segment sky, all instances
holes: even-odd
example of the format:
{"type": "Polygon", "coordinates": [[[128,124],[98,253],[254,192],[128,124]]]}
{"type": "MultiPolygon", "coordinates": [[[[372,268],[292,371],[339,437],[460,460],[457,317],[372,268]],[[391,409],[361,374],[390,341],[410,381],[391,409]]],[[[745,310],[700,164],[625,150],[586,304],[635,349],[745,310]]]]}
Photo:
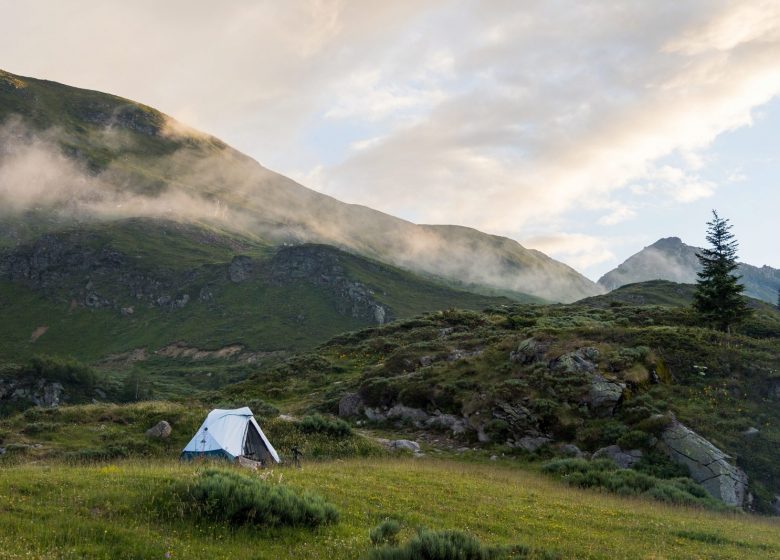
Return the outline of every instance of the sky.
{"type": "Polygon", "coordinates": [[[775,250],[780,193],[780,1],[676,0],[672,1],[456,0],[234,0],[230,1],[0,0],[4,23],[0,41],[0,69],[108,92],[151,105],[186,123],[219,137],[271,169],[346,202],[363,204],[415,222],[458,224],[509,237],[563,261],[594,279],[661,237],[678,236],[690,244],[701,246],[712,208],[732,221],[743,261],[780,268],[780,251],[775,250]]]}

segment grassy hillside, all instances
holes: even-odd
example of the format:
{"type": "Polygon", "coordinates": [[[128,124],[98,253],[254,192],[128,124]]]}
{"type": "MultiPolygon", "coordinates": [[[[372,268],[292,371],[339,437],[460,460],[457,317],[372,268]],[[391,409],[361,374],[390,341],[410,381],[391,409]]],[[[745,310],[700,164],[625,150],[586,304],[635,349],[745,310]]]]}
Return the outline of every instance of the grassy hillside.
{"type": "Polygon", "coordinates": [[[314,529],[232,527],[224,523],[198,523],[161,509],[153,499],[166,491],[172,480],[191,480],[198,466],[166,463],[124,463],[71,466],[58,465],[13,467],[0,471],[0,491],[6,498],[0,514],[0,543],[5,558],[87,557],[98,558],[330,558],[358,559],[370,552],[369,530],[389,515],[402,521],[401,541],[410,538],[418,527],[462,530],[494,545],[516,545],[516,558],[603,559],[655,558],[764,559],[780,554],[778,523],[747,516],[713,514],[572,489],[533,474],[502,465],[467,464],[448,461],[374,459],[308,464],[302,469],[278,469],[268,474],[271,480],[281,479],[288,487],[316,492],[337,506],[341,515],[338,524],[314,529]]]}

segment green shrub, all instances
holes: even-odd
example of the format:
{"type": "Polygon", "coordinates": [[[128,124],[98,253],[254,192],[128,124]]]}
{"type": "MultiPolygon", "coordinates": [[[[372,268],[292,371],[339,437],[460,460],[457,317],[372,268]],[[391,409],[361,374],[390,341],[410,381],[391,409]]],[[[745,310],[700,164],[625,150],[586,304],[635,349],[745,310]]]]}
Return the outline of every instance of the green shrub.
{"type": "Polygon", "coordinates": [[[619,437],[616,443],[623,449],[647,449],[651,443],[651,437],[645,432],[637,430],[632,430],[619,437]]]}
{"type": "Polygon", "coordinates": [[[599,488],[623,495],[643,496],[674,504],[701,506],[713,509],[721,509],[725,506],[708,495],[704,488],[689,478],[662,479],[633,469],[620,469],[609,460],[589,461],[582,459],[557,459],[547,463],[542,467],[542,471],[556,476],[570,484],[582,488],[599,488]]]}
{"type": "Polygon", "coordinates": [[[300,495],[289,488],[280,484],[272,484],[260,479],[236,472],[220,469],[206,469],[200,473],[194,482],[189,484],[181,483],[174,487],[175,498],[184,506],[181,510],[190,512],[201,519],[236,524],[249,524],[267,526],[301,526],[312,527],[337,522],[339,516],[337,508],[320,497],[309,493],[300,495]]]}
{"type": "Polygon", "coordinates": [[[318,414],[306,416],[300,421],[300,429],[305,433],[316,433],[325,434],[337,438],[344,438],[349,437],[352,433],[352,429],[350,425],[343,420],[336,418],[328,418],[318,414]]]}
{"type": "Polygon", "coordinates": [[[378,525],[370,530],[369,535],[372,544],[376,546],[384,544],[396,544],[398,534],[401,530],[401,526],[400,522],[392,518],[386,518],[378,525]]]}
{"type": "Polygon", "coordinates": [[[508,550],[485,547],[475,538],[467,534],[456,531],[436,531],[420,530],[417,535],[401,547],[385,547],[373,550],[368,555],[368,560],[483,560],[504,558],[508,555],[508,550]]]}
{"type": "Polygon", "coordinates": [[[44,379],[77,385],[86,390],[91,390],[95,385],[97,381],[97,374],[92,368],[75,360],[43,356],[38,356],[31,359],[29,363],[21,369],[20,374],[23,376],[29,376],[38,379],[44,379]]]}

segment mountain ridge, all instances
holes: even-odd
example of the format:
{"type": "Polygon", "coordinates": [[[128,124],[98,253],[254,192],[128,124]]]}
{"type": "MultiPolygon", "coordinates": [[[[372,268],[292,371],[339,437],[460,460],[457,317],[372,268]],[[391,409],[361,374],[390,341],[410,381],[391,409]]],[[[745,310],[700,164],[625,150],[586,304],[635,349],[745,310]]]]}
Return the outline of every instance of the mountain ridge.
{"type": "MultiPolygon", "coordinates": [[[[614,269],[606,273],[598,280],[598,284],[611,291],[624,285],[653,280],[665,280],[686,284],[696,283],[698,273],[701,269],[696,255],[701,249],[684,243],[679,237],[662,238],[628,258],[614,269]]],[[[738,274],[742,276],[741,282],[745,287],[745,295],[776,305],[780,284],[780,270],[767,266],[758,267],[745,263],[739,263],[738,274]]]]}

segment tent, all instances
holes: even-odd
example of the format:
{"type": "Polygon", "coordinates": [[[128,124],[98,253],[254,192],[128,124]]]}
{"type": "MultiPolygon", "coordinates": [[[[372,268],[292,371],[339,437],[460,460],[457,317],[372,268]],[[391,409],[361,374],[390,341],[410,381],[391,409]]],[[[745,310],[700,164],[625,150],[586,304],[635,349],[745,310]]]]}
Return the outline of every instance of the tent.
{"type": "Polygon", "coordinates": [[[243,457],[267,465],[272,462],[279,463],[280,459],[276,451],[265,435],[248,407],[230,410],[216,409],[211,411],[195,435],[181,453],[181,459],[192,459],[203,456],[224,458],[230,461],[236,461],[243,457]]]}

